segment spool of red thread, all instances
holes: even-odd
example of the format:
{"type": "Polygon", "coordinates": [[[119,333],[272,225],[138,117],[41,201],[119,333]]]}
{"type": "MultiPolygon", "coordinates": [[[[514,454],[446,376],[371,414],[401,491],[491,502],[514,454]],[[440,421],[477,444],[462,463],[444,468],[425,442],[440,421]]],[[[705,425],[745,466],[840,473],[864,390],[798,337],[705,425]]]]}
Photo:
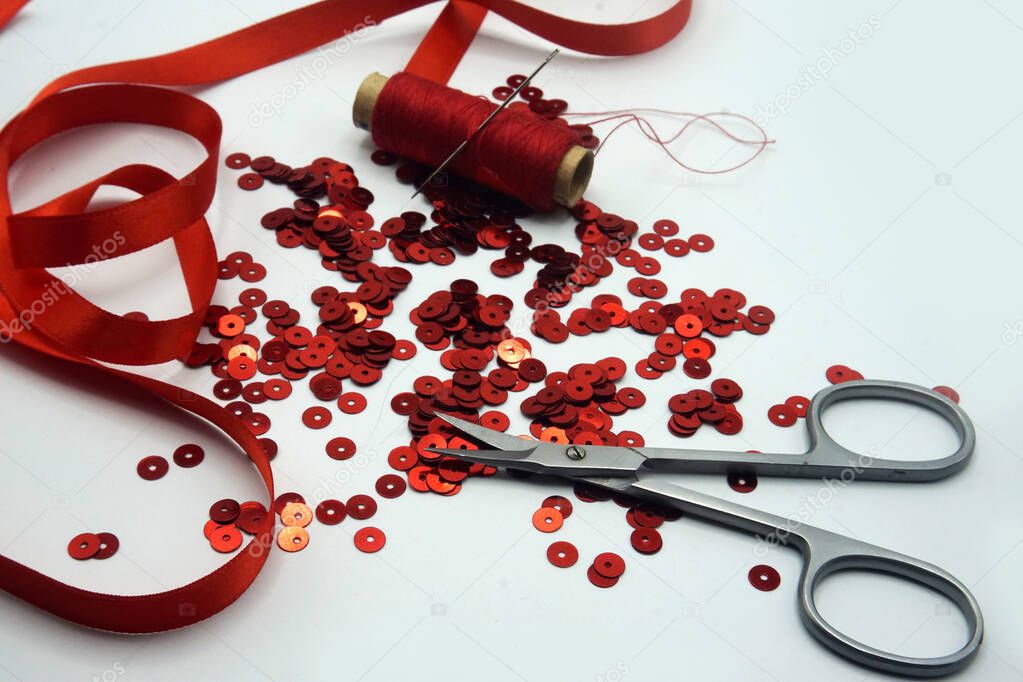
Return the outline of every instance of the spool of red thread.
{"type": "MultiPolygon", "coordinates": [[[[537,210],[551,210],[557,205],[572,207],[580,200],[590,179],[594,158],[592,152],[579,144],[579,134],[564,124],[552,121],[536,114],[523,104],[513,103],[494,118],[469,144],[450,166],[451,172],[517,198],[537,210]]],[[[477,127],[498,105],[487,99],[468,94],[401,71],[390,78],[378,73],[369,74],[358,89],[353,107],[353,119],[356,126],[370,132],[377,146],[432,168],[438,167],[459,144],[470,136],[477,127]]]]}

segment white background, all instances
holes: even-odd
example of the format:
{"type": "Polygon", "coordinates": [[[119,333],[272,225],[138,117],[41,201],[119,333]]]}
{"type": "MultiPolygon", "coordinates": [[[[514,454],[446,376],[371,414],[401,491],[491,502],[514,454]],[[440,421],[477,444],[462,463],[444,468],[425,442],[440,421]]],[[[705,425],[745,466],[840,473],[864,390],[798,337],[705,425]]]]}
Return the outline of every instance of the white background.
{"type": "MultiPolygon", "coordinates": [[[[775,101],[786,108],[766,124],[778,145],[742,172],[711,178],[682,173],[635,132],[620,132],[600,155],[588,197],[605,209],[636,219],[644,229],[663,216],[716,238],[716,250],[672,262],[661,275],[673,289],[733,287],[780,313],[766,337],[737,334],[719,343],[714,376],[731,376],[745,387],[743,433],[730,439],[702,428],[692,446],[795,452],[806,445],[802,428],[780,429],[766,421],[766,408],[794,393],[810,394],[825,385],[824,368],[840,361],[872,377],[954,386],[978,428],[976,459],[962,474],[930,485],[855,482],[831,498],[817,481],[764,480],[752,495],[735,494],[717,477],[682,479],[694,487],[785,515],[827,497],[811,523],[935,562],[970,585],[987,616],[985,645],[963,679],[1006,680],[1023,678],[1020,484],[1023,471],[1017,380],[1023,367],[1018,264],[1023,253],[1018,169],[1023,94],[1011,79],[1023,53],[1023,11],[1007,0],[949,3],[914,0],[820,3],[698,0],[683,35],[655,53],[615,60],[564,53],[538,83],[579,111],[641,106],[753,114],[775,101]],[[824,57],[829,77],[798,80],[824,57]],[[842,42],[865,25],[869,38],[842,42]]],[[[664,550],[642,557],[629,548],[624,509],[580,503],[556,538],[574,541],[583,556],[573,569],[555,570],[544,558],[551,537],[533,530],[529,517],[545,496],[568,487],[499,478],[470,481],[454,499],[412,493],[383,504],[371,523],[387,531],[388,545],[376,556],[356,552],[350,537],[360,522],[312,527],[311,545],[299,554],[275,553],[253,587],[227,611],[186,630],[145,637],[114,636],[69,625],[7,597],[0,603],[0,679],[662,680],[803,679],[861,680],[876,676],[823,650],[801,627],[794,604],[799,555],[782,547],[765,558],[782,573],[782,586],[771,594],[752,590],[745,574],[757,562],[755,539],[688,518],[663,528],[664,550]],[[583,575],[595,553],[611,550],[626,557],[628,571],[613,590],[597,590],[583,575]]],[[[200,535],[208,504],[222,497],[262,499],[256,475],[215,431],[155,404],[56,370],[16,347],[1,352],[2,553],[82,587],[124,593],[159,591],[188,582],[222,563],[200,535]],[[203,465],[146,484],[134,474],[138,458],[168,453],[183,442],[201,442],[208,455],[203,465]],[[75,562],[65,554],[66,540],[85,529],[115,531],[122,549],[109,561],[75,562]]],[[[379,222],[401,210],[409,190],[367,159],[372,145],[350,125],[350,98],[366,73],[399,71],[441,6],[433,5],[373,29],[266,120],[254,120],[252,107],[278,98],[315,58],[314,53],[196,93],[217,108],[224,121],[224,153],[271,154],[294,166],[326,154],[351,163],[378,199],[371,210],[379,222]]],[[[71,68],[169,51],[226,33],[282,11],[274,2],[63,2],[35,0],[0,35],[0,108],[6,121],[49,79],[71,68]]],[[[392,363],[360,417],[338,415],[327,431],[305,430],[298,414],[315,401],[302,385],[285,403],[264,405],[282,452],[273,464],[279,490],[298,490],[310,498],[369,492],[408,430],[386,404],[418,375],[440,372],[436,354],[423,349],[410,364],[392,363]],[[326,458],[322,444],[339,433],[354,437],[363,456],[345,463],[326,458]]],[[[181,176],[202,158],[196,143],[159,129],[84,130],[40,147],[18,166],[11,182],[16,210],[26,209],[126,162],[153,163],[181,176]]],[[[826,583],[820,596],[826,612],[857,637],[907,654],[939,654],[960,644],[964,622],[938,596],[878,577],[851,576],[826,583]]],[[[234,186],[237,173],[223,168],[210,218],[221,254],[246,249],[270,270],[261,286],[314,319],[308,291],[336,280],[308,250],[285,251],[257,224],[260,215],[293,199],[278,186],[247,194],[234,186]]],[[[157,317],[181,312],[186,299],[169,245],[105,264],[80,289],[115,312],[142,309],[157,317]]],[[[938,420],[901,406],[868,405],[837,410],[829,424],[853,446],[878,448],[885,456],[923,458],[949,451],[954,437],[938,420]]],[[[532,68],[551,46],[491,16],[451,82],[460,89],[487,93],[507,75],[532,68]]],[[[421,266],[385,327],[409,338],[408,311],[430,292],[463,275],[520,300],[531,277],[497,280],[482,253],[450,267],[421,266]]],[[[652,349],[652,339],[615,330],[558,346],[532,341],[551,370],[614,353],[633,363],[652,349]]],[[[677,445],[665,427],[667,397],[700,385],[676,371],[652,383],[630,374],[622,383],[642,387],[649,403],[614,423],[643,432],[649,444],[677,445]]],[[[652,16],[667,2],[535,2],[563,15],[601,23],[652,16]]],[[[568,218],[525,221],[538,241],[574,242],[568,218]]],[[[156,374],[208,390],[210,374],[167,366],[156,374]]],[[[631,272],[621,269],[595,291],[623,293],[631,272]]],[[[219,285],[215,301],[230,303],[246,285],[237,279],[219,285]]],[[[526,426],[513,400],[514,428],[526,426]]]]}

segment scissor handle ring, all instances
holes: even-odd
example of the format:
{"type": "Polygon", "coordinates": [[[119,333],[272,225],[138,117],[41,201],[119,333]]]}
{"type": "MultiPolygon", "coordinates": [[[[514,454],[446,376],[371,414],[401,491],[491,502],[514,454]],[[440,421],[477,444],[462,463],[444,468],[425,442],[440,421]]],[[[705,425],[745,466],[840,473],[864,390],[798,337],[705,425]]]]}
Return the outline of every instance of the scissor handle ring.
{"type": "Polygon", "coordinates": [[[806,559],[798,588],[801,618],[808,631],[833,651],[860,664],[885,672],[917,677],[935,677],[949,674],[966,666],[979,649],[983,636],[983,617],[978,603],[967,587],[950,574],[936,566],[904,555],[817,529],[803,537],[807,543],[804,549],[806,559]],[[951,600],[965,616],[969,633],[968,640],[959,650],[947,655],[927,658],[903,656],[867,645],[837,630],[818,611],[813,596],[822,579],[843,570],[861,570],[882,572],[912,581],[934,590],[951,600]]]}
{"type": "Polygon", "coordinates": [[[812,399],[807,412],[806,421],[809,437],[808,462],[851,467],[850,475],[854,478],[861,472],[870,472],[864,478],[889,480],[920,481],[940,479],[955,473],[965,466],[975,447],[976,436],[972,421],[960,406],[942,394],[919,385],[885,380],[855,380],[834,385],[820,391],[812,399]],[[845,400],[870,398],[901,401],[915,404],[931,410],[946,420],[955,430],[960,440],[959,448],[953,453],[940,459],[924,460],[902,460],[880,459],[876,461],[869,456],[851,451],[838,443],[827,433],[822,420],[823,413],[831,405],[845,400]]]}

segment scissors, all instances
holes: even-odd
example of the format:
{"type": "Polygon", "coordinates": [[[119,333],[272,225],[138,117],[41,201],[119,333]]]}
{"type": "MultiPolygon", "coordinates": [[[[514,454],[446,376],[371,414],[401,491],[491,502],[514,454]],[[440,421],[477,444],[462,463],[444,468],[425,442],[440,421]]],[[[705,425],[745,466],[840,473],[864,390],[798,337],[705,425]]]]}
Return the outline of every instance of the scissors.
{"type": "Polygon", "coordinates": [[[716,473],[813,478],[817,477],[889,481],[930,481],[950,476],[965,467],[975,446],[975,429],[967,414],[954,402],[932,390],[912,384],[879,380],[858,380],[833,385],[818,392],[811,401],[805,418],[810,444],[805,454],[755,454],[688,449],[579,445],[529,441],[437,412],[442,419],[490,449],[430,449],[437,453],[469,461],[584,481],[605,489],[669,507],[797,548],[802,553],[803,567],[797,588],[798,604],[802,623],[813,636],[833,651],[857,663],[884,672],[919,677],[943,676],[965,667],[977,653],[983,637],[983,620],[979,605],[966,586],[944,570],[930,563],[806,524],[794,528],[788,519],[699,492],[663,480],[664,473],[716,473]],[[838,631],[819,613],[814,596],[819,583],[834,572],[851,569],[884,572],[931,588],[954,602],[966,618],[969,639],[957,652],[935,657],[909,657],[875,648],[838,631]],[[952,455],[924,461],[874,460],[844,448],[827,434],[821,414],[836,402],[853,399],[880,399],[908,402],[930,409],[951,424],[961,444],[952,455]]]}

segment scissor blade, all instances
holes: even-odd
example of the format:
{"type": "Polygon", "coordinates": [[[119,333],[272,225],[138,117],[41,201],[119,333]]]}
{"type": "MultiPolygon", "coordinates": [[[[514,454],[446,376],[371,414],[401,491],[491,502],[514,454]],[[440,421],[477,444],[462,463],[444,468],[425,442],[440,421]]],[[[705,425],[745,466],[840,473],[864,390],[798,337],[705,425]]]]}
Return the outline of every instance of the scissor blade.
{"type": "Polygon", "coordinates": [[[447,448],[427,448],[431,452],[444,455],[466,461],[475,462],[497,467],[525,468],[529,466],[529,458],[532,448],[524,451],[484,450],[453,449],[447,448]]]}
{"type": "Polygon", "coordinates": [[[646,460],[645,456],[636,450],[627,447],[567,445],[538,441],[527,441],[438,412],[437,415],[472,438],[497,450],[495,451],[430,449],[433,451],[462,459],[522,470],[574,478],[590,476],[633,477],[646,460]]]}
{"type": "Polygon", "coordinates": [[[436,415],[457,429],[474,439],[498,450],[507,451],[523,451],[527,454],[535,448],[535,441],[530,441],[490,429],[437,411],[436,415]]]}

